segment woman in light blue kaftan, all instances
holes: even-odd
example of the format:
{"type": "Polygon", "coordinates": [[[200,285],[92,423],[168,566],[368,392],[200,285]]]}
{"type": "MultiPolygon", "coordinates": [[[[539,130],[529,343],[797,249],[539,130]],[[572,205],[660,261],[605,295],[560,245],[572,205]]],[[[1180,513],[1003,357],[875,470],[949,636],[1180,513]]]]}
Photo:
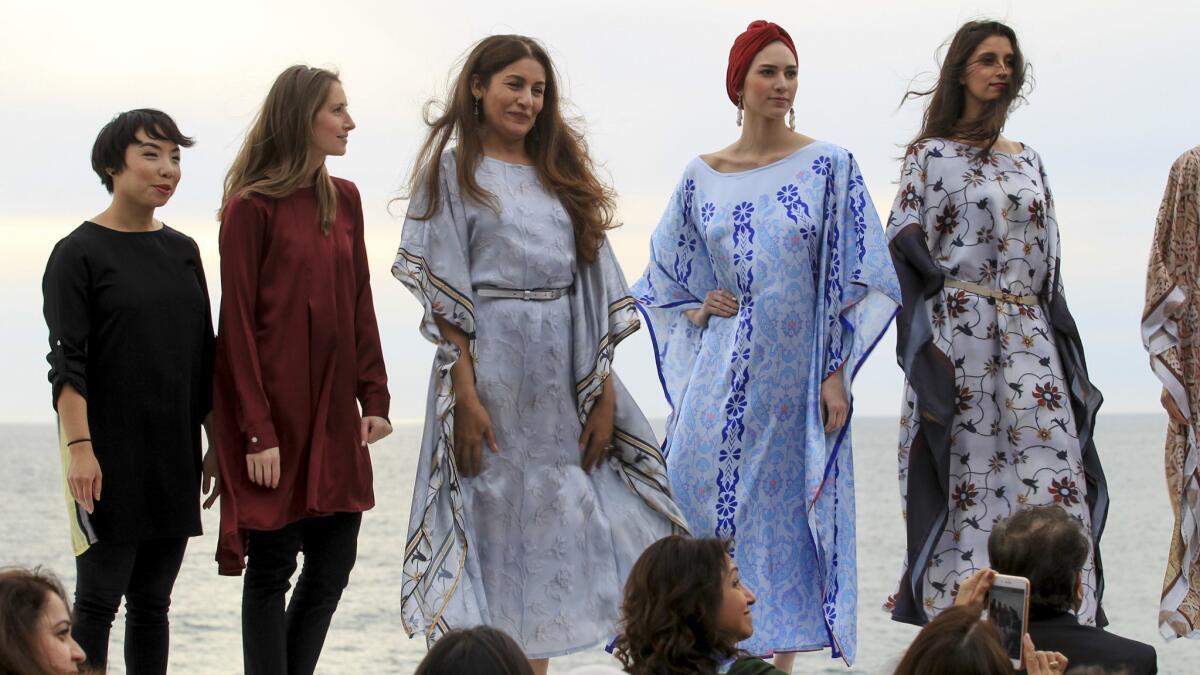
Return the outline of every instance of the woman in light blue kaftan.
{"type": "Polygon", "coordinates": [[[694,535],[731,538],[743,582],[758,595],[754,636],[741,646],[754,654],[824,649],[852,663],[856,647],[856,574],[854,488],[849,423],[827,436],[821,417],[821,384],[826,377],[841,377],[847,386],[895,314],[899,290],[878,217],[852,155],[836,145],[815,140],[780,161],[747,171],[720,174],[699,157],[688,165],[652,238],[651,258],[645,274],[631,289],[650,325],[664,390],[672,408],[665,444],[668,473],[675,497],[694,535]],[[729,319],[713,315],[701,330],[683,312],[700,307],[708,292],[723,288],[736,294],[739,311],[729,319]]]}
{"type": "MultiPolygon", "coordinates": [[[[495,205],[481,204],[461,194],[454,150],[441,156],[441,206],[430,220],[407,218],[393,274],[416,294],[425,311],[421,332],[439,345],[434,364],[404,564],[403,619],[409,634],[423,633],[431,642],[449,629],[488,624],[513,636],[530,659],[550,658],[593,646],[615,635],[622,589],[630,567],[648,544],[686,527],[667,491],[664,464],[646,419],[610,369],[615,344],[638,328],[638,316],[611,248],[604,242],[594,263],[578,264],[571,220],[560,202],[541,185],[536,168],[482,156],[474,175],[480,186],[495,197],[495,205]],[[498,452],[484,451],[478,476],[462,476],[453,456],[454,392],[450,369],[461,355],[440,331],[434,315],[469,335],[479,399],[490,415],[498,452]],[[581,467],[580,436],[583,422],[609,376],[616,387],[615,449],[588,474],[581,467]],[[479,296],[479,287],[571,290],[553,301],[479,296]]],[[[424,209],[425,195],[417,194],[410,213],[424,209]]]]}

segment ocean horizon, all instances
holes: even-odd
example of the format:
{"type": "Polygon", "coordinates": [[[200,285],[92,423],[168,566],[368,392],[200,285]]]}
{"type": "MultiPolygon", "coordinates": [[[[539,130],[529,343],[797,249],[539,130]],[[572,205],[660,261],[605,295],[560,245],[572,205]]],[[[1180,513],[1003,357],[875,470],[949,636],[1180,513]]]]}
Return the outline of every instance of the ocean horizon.
{"type": "MultiPolygon", "coordinates": [[[[1151,644],[1157,649],[1161,673],[1187,673],[1200,671],[1200,645],[1187,640],[1164,641],[1157,632],[1157,610],[1172,524],[1172,511],[1167,496],[1163,460],[1166,418],[1164,414],[1101,414],[1096,430],[1097,445],[1110,485],[1111,508],[1101,547],[1106,580],[1104,603],[1112,632],[1151,644]]],[[[420,422],[398,423],[394,434],[372,447],[377,506],[365,515],[360,536],[358,561],[327,638],[318,673],[412,673],[426,651],[423,639],[406,637],[399,617],[401,565],[421,432],[420,422]]],[[[896,471],[897,417],[858,417],[853,424],[859,570],[858,659],[850,669],[825,651],[798,656],[794,673],[889,673],[918,628],[894,622],[880,607],[896,585],[905,548],[896,471]]],[[[58,574],[71,592],[75,578],[55,430],[52,424],[0,424],[0,495],[0,566],[42,566],[58,574]]],[[[171,673],[214,675],[242,672],[240,625],[241,578],[218,576],[214,557],[218,516],[216,508],[204,513],[204,535],[191,540],[176,586],[171,611],[171,673]]],[[[551,661],[551,673],[589,663],[617,664],[599,645],[593,649],[551,661]]],[[[109,673],[122,673],[124,618],[119,614],[111,636],[109,673]]]]}

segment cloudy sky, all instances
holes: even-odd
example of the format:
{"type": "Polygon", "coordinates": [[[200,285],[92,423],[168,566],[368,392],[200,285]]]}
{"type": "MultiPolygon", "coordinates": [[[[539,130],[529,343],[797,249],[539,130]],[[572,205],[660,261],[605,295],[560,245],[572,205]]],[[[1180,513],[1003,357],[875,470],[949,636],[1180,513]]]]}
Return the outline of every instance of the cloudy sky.
{"type": "MultiPolygon", "coordinates": [[[[605,3],[490,1],[419,3],[401,1],[81,2],[36,3],[0,0],[0,128],[6,129],[0,179],[0,346],[0,422],[43,423],[52,419],[45,373],[46,331],[41,315],[40,278],[52,243],[107,206],[108,198],[88,164],[95,132],[116,112],[137,107],[161,107],[199,142],[183,155],[184,181],[160,217],[200,242],[215,301],[219,293],[216,217],[222,177],[275,74],[293,62],[340,69],[357,124],[347,156],[330,161],[332,172],[357,182],[363,196],[376,306],[391,378],[394,419],[420,419],[432,350],[417,334],[418,305],[388,271],[400,237],[403,203],[388,211],[422,138],[421,105],[444,92],[451,68],[475,40],[492,33],[517,32],[543,39],[560,69],[572,112],[583,117],[593,155],[619,191],[622,227],[611,236],[630,280],[646,265],[648,237],[680,172],[691,156],[727,145],[738,133],[722,84],[729,44],[751,19],[770,18],[789,29],[801,53],[797,129],[851,149],[861,165],[883,220],[895,194],[899,147],[916,131],[921,104],[896,107],[910,81],[935,71],[939,47],[964,20],[987,15],[1013,24],[1037,80],[1028,102],[1012,118],[1006,134],[1039,150],[1049,168],[1064,242],[1064,274],[1095,379],[1106,395],[1110,413],[1156,410],[1158,387],[1147,366],[1138,331],[1150,239],[1169,164],[1197,142],[1194,27],[1200,24],[1200,5],[1194,2],[875,0],[850,3],[609,0],[605,3]]],[[[861,374],[854,390],[861,414],[895,415],[902,385],[890,335],[861,374]]],[[[640,336],[619,349],[617,367],[649,415],[665,414],[647,340],[640,336]]]]}

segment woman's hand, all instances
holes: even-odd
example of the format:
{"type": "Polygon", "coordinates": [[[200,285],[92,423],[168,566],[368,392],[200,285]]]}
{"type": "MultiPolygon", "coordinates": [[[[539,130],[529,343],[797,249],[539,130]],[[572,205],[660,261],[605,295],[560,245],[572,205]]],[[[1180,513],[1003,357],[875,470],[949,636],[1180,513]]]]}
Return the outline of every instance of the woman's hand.
{"type": "Polygon", "coordinates": [[[69,490],[74,500],[89,514],[94,513],[94,502],[101,500],[102,472],[89,439],[75,444],[69,447],[70,457],[68,466],[67,479],[69,490]]]}
{"type": "Polygon", "coordinates": [[[848,417],[849,405],[842,378],[841,370],[839,369],[824,379],[821,386],[821,399],[822,417],[824,424],[824,432],[829,433],[839,430],[846,422],[848,417]]]}
{"type": "Polygon", "coordinates": [[[489,414],[476,396],[459,396],[454,408],[454,452],[456,463],[460,473],[465,476],[473,476],[478,474],[482,467],[482,449],[485,442],[493,453],[500,451],[494,437],[489,414]]]}
{"type": "Polygon", "coordinates": [[[210,444],[203,458],[202,473],[202,495],[208,495],[202,504],[203,509],[210,509],[221,493],[221,480],[219,468],[219,458],[215,448],[210,444]]]}
{"type": "Polygon", "coordinates": [[[581,455],[581,466],[586,473],[590,473],[602,460],[606,452],[612,448],[615,410],[615,395],[611,377],[604,382],[601,394],[595,403],[586,420],[579,441],[581,455]]]}
{"type": "Polygon", "coordinates": [[[1028,632],[1023,639],[1023,661],[1028,675],[1059,675],[1066,672],[1069,663],[1067,657],[1058,652],[1037,651],[1028,632]]]}
{"type": "Polygon", "coordinates": [[[381,417],[375,416],[364,416],[361,421],[361,442],[363,447],[374,443],[389,435],[393,430],[389,421],[381,417]]]}
{"type": "Polygon", "coordinates": [[[685,314],[697,327],[706,328],[709,316],[732,317],[737,313],[739,307],[737,299],[731,292],[721,289],[707,292],[704,302],[700,308],[685,310],[685,314]]]}
{"type": "Polygon", "coordinates": [[[255,484],[273,489],[277,487],[280,479],[280,450],[277,446],[260,452],[247,454],[247,468],[250,479],[255,484]]]}
{"type": "Polygon", "coordinates": [[[1171,421],[1180,424],[1186,424],[1187,420],[1179,409],[1170,393],[1164,388],[1160,397],[1160,403],[1167,412],[1171,421]]]}

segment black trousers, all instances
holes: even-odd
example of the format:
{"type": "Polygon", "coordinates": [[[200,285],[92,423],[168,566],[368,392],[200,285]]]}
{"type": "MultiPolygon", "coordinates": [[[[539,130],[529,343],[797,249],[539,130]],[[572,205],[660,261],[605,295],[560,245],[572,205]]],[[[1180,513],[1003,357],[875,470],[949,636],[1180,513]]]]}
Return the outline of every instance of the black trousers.
{"type": "Polygon", "coordinates": [[[107,669],[108,646],[111,627],[124,596],[126,609],[124,653],[126,672],[130,674],[160,675],[167,672],[169,645],[168,613],[172,590],[184,556],[187,537],[146,540],[132,543],[97,542],[76,559],[77,575],[72,636],[86,653],[88,667],[100,674],[107,669]]]}
{"type": "Polygon", "coordinates": [[[245,674],[250,675],[311,675],[315,670],[331,620],[356,560],[362,513],[339,513],[327,516],[306,518],[275,531],[249,531],[247,538],[247,560],[242,599],[242,636],[245,674]],[[285,595],[290,587],[290,580],[297,567],[297,556],[302,550],[304,554],[304,563],[294,591],[285,609],[285,595]]]}

